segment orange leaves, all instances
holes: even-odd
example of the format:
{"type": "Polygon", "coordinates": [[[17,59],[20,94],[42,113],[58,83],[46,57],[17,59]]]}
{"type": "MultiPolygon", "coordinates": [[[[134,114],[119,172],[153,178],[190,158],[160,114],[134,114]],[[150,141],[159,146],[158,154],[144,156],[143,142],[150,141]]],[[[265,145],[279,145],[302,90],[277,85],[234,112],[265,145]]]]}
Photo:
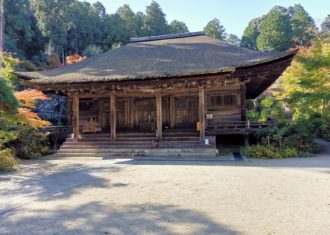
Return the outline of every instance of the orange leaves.
{"type": "Polygon", "coordinates": [[[36,107],[36,102],[39,100],[47,100],[48,98],[45,94],[38,90],[34,89],[28,89],[26,90],[21,91],[17,92],[14,92],[14,94],[16,98],[19,102],[19,105],[31,109],[36,107]]]}
{"type": "Polygon", "coordinates": [[[38,114],[30,110],[36,107],[36,102],[39,100],[47,100],[48,98],[45,94],[38,90],[32,89],[23,90],[23,91],[15,92],[14,94],[19,103],[20,108],[18,108],[18,116],[19,120],[28,124],[33,127],[37,128],[38,127],[49,126],[51,123],[47,121],[41,119],[38,115],[38,114]]]}
{"type": "Polygon", "coordinates": [[[66,63],[68,64],[72,64],[83,61],[84,60],[88,57],[84,56],[81,56],[77,54],[72,55],[68,56],[66,58],[66,63]]]}
{"type": "Polygon", "coordinates": [[[39,117],[37,113],[31,111],[30,109],[26,108],[18,108],[18,119],[23,122],[26,123],[32,127],[36,128],[41,127],[48,126],[52,124],[49,121],[43,120],[39,117]]]}

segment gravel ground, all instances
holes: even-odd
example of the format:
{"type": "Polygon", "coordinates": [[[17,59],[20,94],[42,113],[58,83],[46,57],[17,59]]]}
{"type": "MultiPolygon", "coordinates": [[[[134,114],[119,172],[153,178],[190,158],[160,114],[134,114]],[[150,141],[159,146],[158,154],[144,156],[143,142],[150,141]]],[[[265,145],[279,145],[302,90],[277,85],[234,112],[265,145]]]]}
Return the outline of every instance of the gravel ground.
{"type": "Polygon", "coordinates": [[[252,160],[248,162],[180,161],[143,161],[88,159],[44,160],[23,162],[19,170],[13,173],[0,175],[0,234],[121,234],[282,234],[330,234],[330,154],[324,154],[310,158],[275,160],[252,160]]]}

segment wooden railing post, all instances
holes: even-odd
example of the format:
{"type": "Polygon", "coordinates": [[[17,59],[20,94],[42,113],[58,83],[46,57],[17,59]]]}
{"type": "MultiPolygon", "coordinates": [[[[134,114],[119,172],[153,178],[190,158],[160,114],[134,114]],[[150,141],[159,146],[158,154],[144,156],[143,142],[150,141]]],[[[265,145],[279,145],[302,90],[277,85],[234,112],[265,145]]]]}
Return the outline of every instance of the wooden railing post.
{"type": "Polygon", "coordinates": [[[157,94],[156,97],[156,108],[157,124],[157,137],[159,141],[162,140],[162,98],[161,94],[157,94]]]}

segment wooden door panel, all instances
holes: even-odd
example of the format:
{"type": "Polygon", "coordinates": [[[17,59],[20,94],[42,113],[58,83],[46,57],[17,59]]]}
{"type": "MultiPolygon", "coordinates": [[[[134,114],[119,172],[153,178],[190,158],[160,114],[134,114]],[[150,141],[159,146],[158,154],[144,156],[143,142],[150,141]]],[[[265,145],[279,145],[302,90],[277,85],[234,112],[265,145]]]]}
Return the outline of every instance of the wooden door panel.
{"type": "Polygon", "coordinates": [[[153,99],[148,99],[146,100],[142,100],[136,101],[136,127],[140,129],[142,131],[154,131],[155,127],[155,121],[156,113],[155,108],[155,100],[153,99]]]}
{"type": "Polygon", "coordinates": [[[175,100],[175,126],[180,127],[188,127],[195,126],[197,121],[198,121],[198,98],[196,97],[180,97],[175,100]]]}

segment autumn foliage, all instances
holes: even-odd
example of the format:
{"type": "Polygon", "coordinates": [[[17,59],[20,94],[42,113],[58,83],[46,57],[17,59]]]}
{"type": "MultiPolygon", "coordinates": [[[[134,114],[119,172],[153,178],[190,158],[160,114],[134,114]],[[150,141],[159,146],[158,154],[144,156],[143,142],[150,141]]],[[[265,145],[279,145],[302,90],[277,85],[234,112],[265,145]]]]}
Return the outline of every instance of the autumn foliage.
{"type": "Polygon", "coordinates": [[[80,62],[86,59],[88,57],[84,56],[81,56],[77,54],[72,55],[68,56],[66,58],[66,63],[68,64],[72,64],[80,62]]]}
{"type": "Polygon", "coordinates": [[[41,119],[38,115],[38,114],[32,111],[33,108],[36,108],[36,102],[39,100],[47,100],[48,98],[45,94],[38,90],[32,89],[26,89],[28,90],[19,91],[14,93],[15,96],[19,103],[18,114],[18,119],[23,122],[28,124],[33,127],[38,127],[49,126],[51,123],[47,121],[41,119]]]}

